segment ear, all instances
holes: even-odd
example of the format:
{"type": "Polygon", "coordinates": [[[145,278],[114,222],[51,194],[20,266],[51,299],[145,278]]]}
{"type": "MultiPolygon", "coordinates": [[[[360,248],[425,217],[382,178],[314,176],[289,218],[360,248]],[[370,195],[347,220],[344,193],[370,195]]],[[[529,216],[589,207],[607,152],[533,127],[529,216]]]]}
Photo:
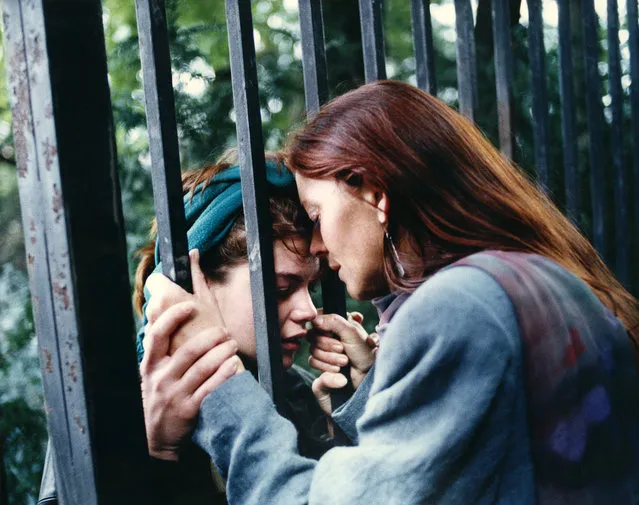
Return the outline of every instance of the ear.
{"type": "Polygon", "coordinates": [[[365,201],[374,206],[377,210],[377,216],[379,221],[383,226],[388,222],[389,201],[387,195],[380,190],[369,186],[364,188],[362,191],[362,195],[365,201]]]}

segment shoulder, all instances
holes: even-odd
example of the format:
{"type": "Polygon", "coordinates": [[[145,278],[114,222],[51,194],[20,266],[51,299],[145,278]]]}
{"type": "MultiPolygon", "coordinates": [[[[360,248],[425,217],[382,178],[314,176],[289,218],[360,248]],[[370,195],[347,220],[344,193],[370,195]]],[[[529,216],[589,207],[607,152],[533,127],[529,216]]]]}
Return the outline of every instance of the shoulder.
{"type": "Polygon", "coordinates": [[[476,322],[477,318],[498,320],[514,318],[514,307],[506,292],[495,278],[479,268],[464,265],[450,267],[440,271],[424,282],[406,301],[398,311],[392,323],[401,324],[407,320],[427,320],[445,325],[452,324],[457,326],[466,322],[471,323],[476,322]]]}
{"type": "Polygon", "coordinates": [[[466,353],[481,355],[490,352],[497,352],[506,355],[519,352],[519,331],[513,304],[502,287],[492,276],[478,268],[470,266],[453,266],[435,274],[414,292],[399,309],[392,320],[384,337],[384,343],[396,350],[390,350],[394,355],[398,347],[406,353],[422,354],[436,348],[445,354],[466,353]]]}

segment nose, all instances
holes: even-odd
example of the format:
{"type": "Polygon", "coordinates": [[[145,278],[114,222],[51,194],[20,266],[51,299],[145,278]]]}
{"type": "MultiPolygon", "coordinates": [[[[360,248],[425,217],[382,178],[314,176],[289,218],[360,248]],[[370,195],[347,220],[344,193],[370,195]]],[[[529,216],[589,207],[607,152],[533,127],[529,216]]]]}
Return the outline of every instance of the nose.
{"type": "Polygon", "coordinates": [[[323,241],[319,227],[315,229],[314,228],[311,240],[310,249],[311,254],[315,256],[324,256],[328,254],[328,251],[323,241]]]}
{"type": "Polygon", "coordinates": [[[294,322],[302,324],[313,319],[318,315],[317,310],[312,300],[308,289],[301,289],[297,294],[294,304],[294,308],[291,314],[291,318],[294,322]]]}

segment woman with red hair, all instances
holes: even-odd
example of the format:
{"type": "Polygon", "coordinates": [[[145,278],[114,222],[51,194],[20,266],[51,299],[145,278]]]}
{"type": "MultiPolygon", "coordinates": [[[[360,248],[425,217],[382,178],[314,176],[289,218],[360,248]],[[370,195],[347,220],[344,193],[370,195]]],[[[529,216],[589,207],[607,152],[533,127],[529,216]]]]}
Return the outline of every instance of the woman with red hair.
{"type": "MultiPolygon", "coordinates": [[[[639,492],[639,388],[636,341],[639,334],[638,302],[621,286],[585,238],[517,167],[500,155],[471,123],[435,98],[411,86],[383,80],[352,91],[330,102],[291,140],[286,163],[295,174],[300,199],[315,227],[310,252],[324,257],[355,299],[373,299],[380,312],[380,344],[376,362],[352,398],[367,401],[351,438],[356,445],[331,449],[317,462],[297,455],[292,427],[280,417],[249,374],[238,372],[210,393],[202,403],[194,440],[209,453],[226,479],[230,503],[401,504],[637,503],[639,492]]],[[[161,281],[154,287],[160,298],[163,290],[161,281]]]]}

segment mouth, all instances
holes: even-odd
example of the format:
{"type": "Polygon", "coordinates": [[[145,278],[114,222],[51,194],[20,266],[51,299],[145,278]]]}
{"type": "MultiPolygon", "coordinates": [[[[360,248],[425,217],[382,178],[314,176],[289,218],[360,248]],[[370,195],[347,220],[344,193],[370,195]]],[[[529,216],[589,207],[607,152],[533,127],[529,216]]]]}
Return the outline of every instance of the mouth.
{"type": "Polygon", "coordinates": [[[281,344],[283,349],[289,351],[294,351],[298,349],[301,345],[302,340],[306,340],[306,333],[284,338],[283,337],[281,344]]]}

